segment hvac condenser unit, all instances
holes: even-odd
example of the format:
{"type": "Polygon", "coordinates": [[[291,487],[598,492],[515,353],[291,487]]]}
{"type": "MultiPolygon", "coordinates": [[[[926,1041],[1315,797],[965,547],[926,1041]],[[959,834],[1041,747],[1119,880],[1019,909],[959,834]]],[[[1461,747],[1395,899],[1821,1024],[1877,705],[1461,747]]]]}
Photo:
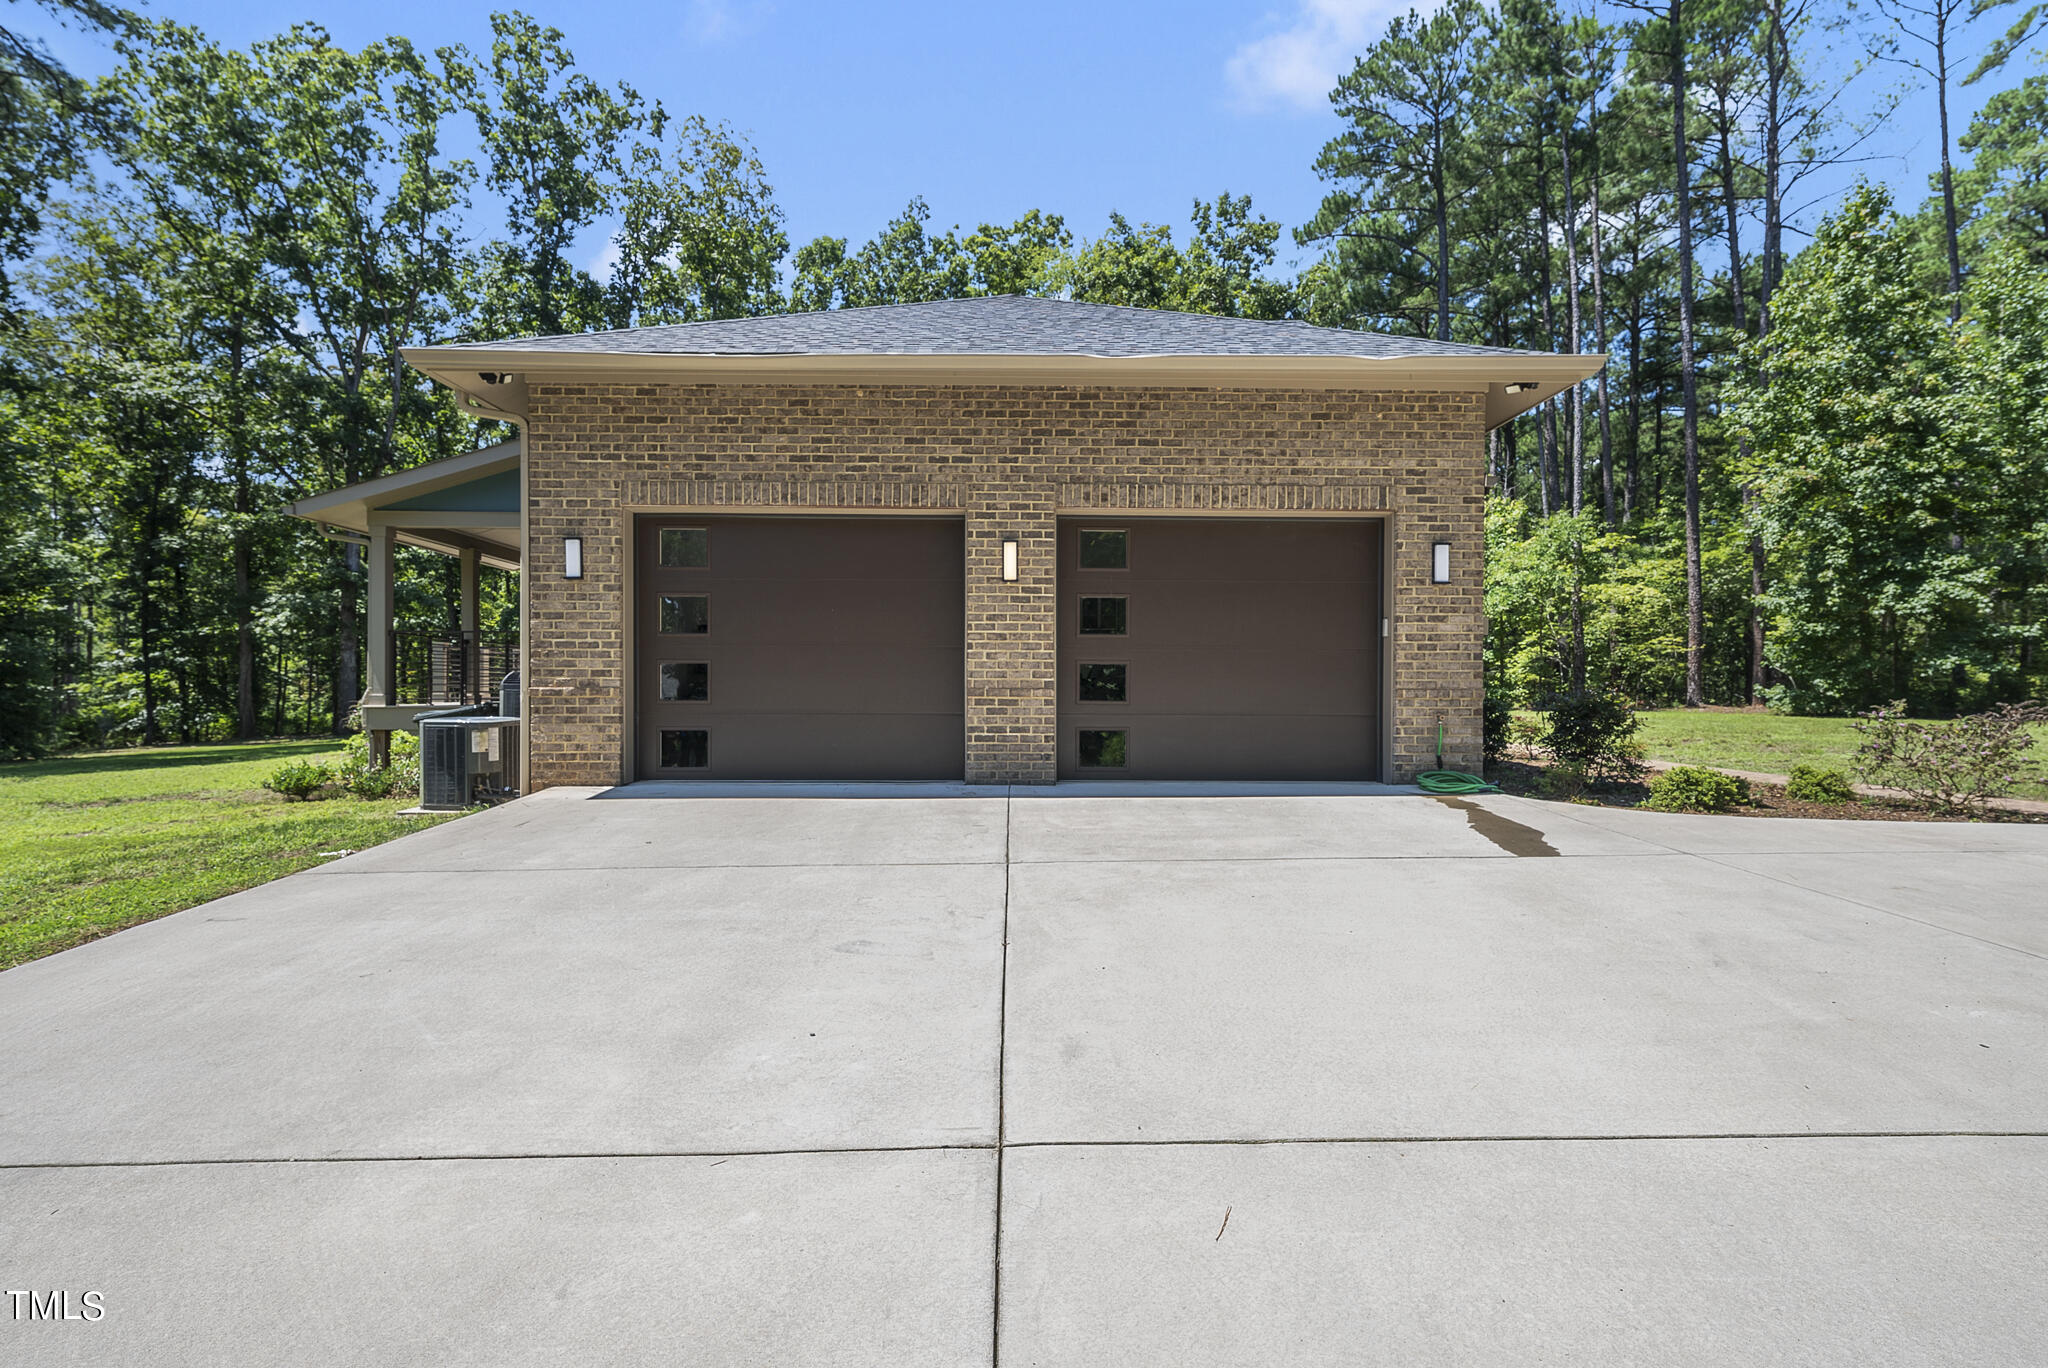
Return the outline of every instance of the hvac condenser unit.
{"type": "Polygon", "coordinates": [[[519,725],[516,719],[497,716],[444,716],[421,718],[421,806],[428,809],[458,810],[488,798],[502,797],[511,786],[507,776],[513,748],[506,731],[519,725]]]}

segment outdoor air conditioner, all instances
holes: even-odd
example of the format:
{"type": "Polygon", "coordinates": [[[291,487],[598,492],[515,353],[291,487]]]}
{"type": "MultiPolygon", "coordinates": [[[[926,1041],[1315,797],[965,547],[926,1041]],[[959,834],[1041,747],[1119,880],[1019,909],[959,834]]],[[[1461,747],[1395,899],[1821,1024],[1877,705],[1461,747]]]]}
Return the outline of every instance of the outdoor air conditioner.
{"type": "Polygon", "coordinates": [[[504,797],[510,789],[517,720],[500,716],[443,715],[421,717],[421,806],[426,809],[459,810],[484,800],[504,797]]]}

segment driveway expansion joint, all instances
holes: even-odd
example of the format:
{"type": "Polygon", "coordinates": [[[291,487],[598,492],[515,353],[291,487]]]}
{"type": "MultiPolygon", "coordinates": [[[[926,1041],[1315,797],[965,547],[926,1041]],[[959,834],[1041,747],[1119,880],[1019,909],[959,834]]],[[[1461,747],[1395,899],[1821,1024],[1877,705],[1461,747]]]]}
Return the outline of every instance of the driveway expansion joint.
{"type": "Polygon", "coordinates": [[[1619,1143],[1781,1140],[1968,1139],[2048,1139],[2048,1130],[1848,1130],[1806,1131],[1688,1132],[1318,1136],[1144,1139],[1015,1140],[923,1145],[679,1151],[650,1150],[363,1155],[222,1157],[147,1160],[101,1160],[0,1162],[0,1172],[128,1169],[412,1164],[503,1163],[566,1161],[734,1159],[942,1153],[987,1153],[999,1157],[1006,1150],[1354,1146],[1619,1143]]]}
{"type": "Polygon", "coordinates": [[[2048,1130],[1853,1130],[1849,1131],[1777,1131],[1412,1135],[1139,1140],[1135,1139],[1006,1141],[1006,1149],[1150,1148],[1209,1147],[1452,1145],[1776,1140],[1781,1139],[1858,1139],[2021,1138],[2048,1139],[2048,1130]]]}
{"type": "Polygon", "coordinates": [[[1012,831],[1013,799],[1006,794],[1004,813],[1004,855],[1003,908],[999,970],[997,1065],[996,1070],[996,1127],[991,1260],[990,1363],[995,1368],[1001,1363],[1002,1230],[1003,1216],[1003,1155],[1006,1119],[1006,1072],[1008,972],[1009,968],[1012,831]]]}

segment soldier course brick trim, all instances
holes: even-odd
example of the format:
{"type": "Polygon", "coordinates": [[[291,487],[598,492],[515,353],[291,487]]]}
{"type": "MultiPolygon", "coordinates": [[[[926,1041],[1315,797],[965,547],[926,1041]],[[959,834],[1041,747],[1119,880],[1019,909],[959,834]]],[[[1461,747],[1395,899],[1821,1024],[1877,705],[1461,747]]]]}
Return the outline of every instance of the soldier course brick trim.
{"type": "Polygon", "coordinates": [[[1436,763],[1437,724],[1445,725],[1445,763],[1476,770],[1480,757],[1484,617],[1479,555],[1483,536],[1485,396],[1471,391],[1285,390],[1112,385],[551,383],[534,376],[527,397],[526,742],[529,786],[618,783],[629,777],[631,734],[628,694],[632,512],[665,509],[887,510],[957,515],[965,519],[967,778],[979,782],[1051,782],[1056,759],[1056,524],[1062,513],[1380,517],[1388,524],[1386,688],[1390,777],[1401,781],[1436,763]],[[548,559],[571,534],[584,538],[584,578],[566,582],[548,559]],[[1430,544],[1448,539],[1456,549],[1452,584],[1430,583],[1430,544]],[[1020,540],[1020,581],[1000,581],[1000,538],[1020,540]]]}

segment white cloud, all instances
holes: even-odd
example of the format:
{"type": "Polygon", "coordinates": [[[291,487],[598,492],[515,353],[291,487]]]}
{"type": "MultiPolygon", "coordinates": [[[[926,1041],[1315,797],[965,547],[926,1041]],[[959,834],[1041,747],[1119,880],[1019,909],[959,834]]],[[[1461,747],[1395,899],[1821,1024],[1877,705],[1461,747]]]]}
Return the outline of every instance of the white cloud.
{"type": "Polygon", "coordinates": [[[704,43],[714,42],[730,33],[735,22],[731,6],[726,0],[690,0],[684,22],[684,29],[687,36],[704,43]]]}
{"type": "Polygon", "coordinates": [[[1428,0],[1412,5],[1401,0],[1301,0],[1288,26],[1243,44],[1226,62],[1225,74],[1237,101],[1245,109],[1263,109],[1278,104],[1311,111],[1327,109],[1330,90],[1363,50],[1379,37],[1387,21],[1412,7],[1427,11],[1436,7],[1428,0]]]}
{"type": "Polygon", "coordinates": [[[750,3],[746,0],[688,0],[683,25],[684,36],[699,44],[711,45],[741,36],[751,30],[773,10],[772,3],[750,3]]]}

